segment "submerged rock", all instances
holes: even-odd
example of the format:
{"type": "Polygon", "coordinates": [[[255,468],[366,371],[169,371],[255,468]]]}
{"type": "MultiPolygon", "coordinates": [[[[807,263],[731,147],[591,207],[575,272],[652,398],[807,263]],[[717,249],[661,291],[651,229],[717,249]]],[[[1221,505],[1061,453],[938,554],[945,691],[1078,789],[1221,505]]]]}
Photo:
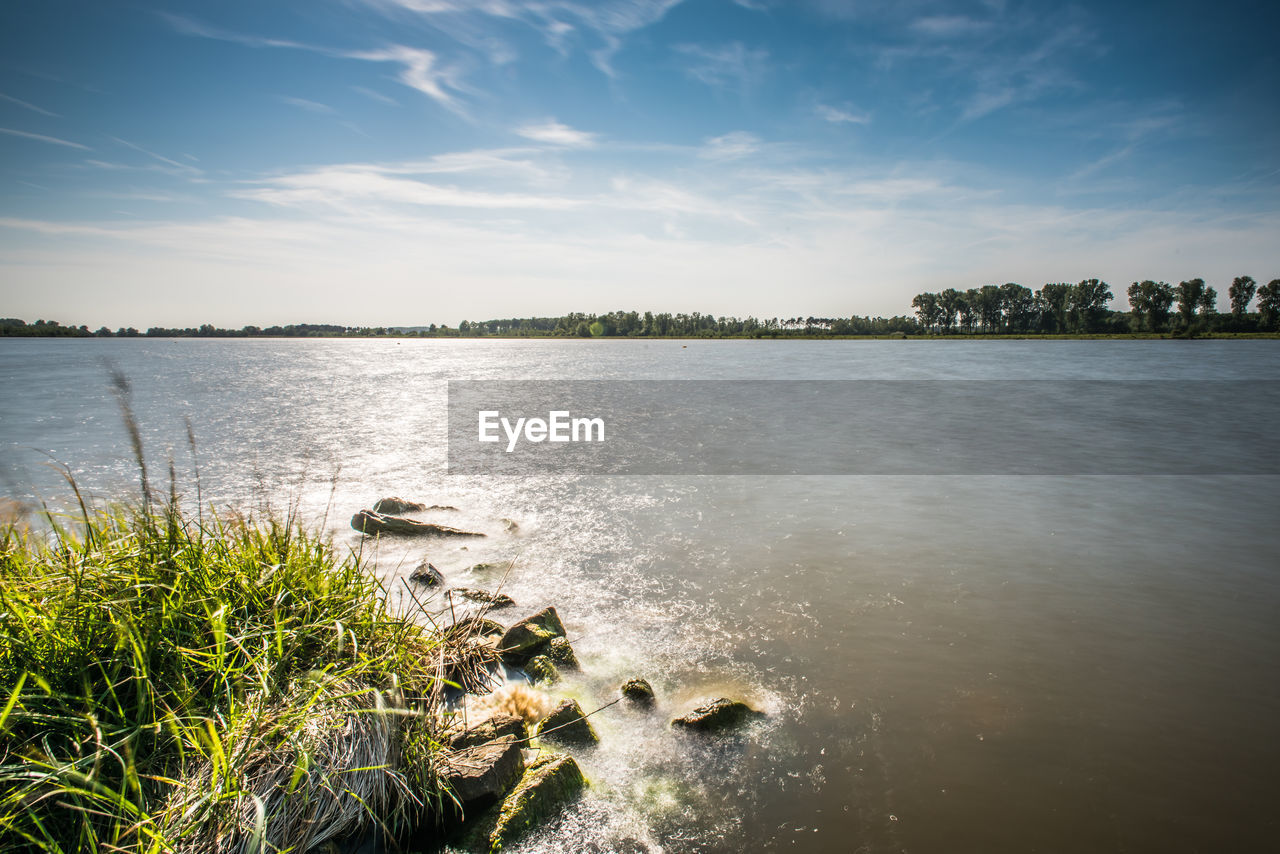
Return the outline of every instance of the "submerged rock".
{"type": "Polygon", "coordinates": [[[367,535],[380,534],[393,534],[409,536],[439,536],[482,537],[487,536],[482,533],[466,531],[452,527],[422,522],[398,516],[381,514],[370,510],[361,510],[351,518],[351,527],[367,535]]]}
{"type": "Polygon", "coordinates": [[[476,572],[484,572],[503,568],[502,565],[497,563],[479,563],[471,566],[471,571],[476,572]]]}
{"type": "Polygon", "coordinates": [[[755,718],[763,717],[764,713],[754,710],[744,703],[724,698],[719,698],[696,708],[687,714],[672,720],[672,726],[702,732],[719,732],[736,727],[755,718]]]}
{"type": "Polygon", "coordinates": [[[449,741],[450,748],[457,750],[484,744],[509,736],[522,743],[528,736],[527,726],[522,718],[502,713],[496,713],[479,724],[451,737],[449,741]]]}
{"type": "Polygon", "coordinates": [[[561,754],[545,753],[528,766],[514,790],[510,792],[500,805],[491,810],[474,823],[459,841],[459,847],[469,851],[498,851],[516,842],[524,834],[558,814],[563,807],[577,797],[587,784],[579,766],[571,756],[561,754]]]}
{"type": "Polygon", "coordinates": [[[445,579],[443,575],[440,571],[427,561],[422,561],[413,571],[409,576],[410,580],[428,586],[435,586],[442,585],[445,579]]]}
{"type": "Polygon", "coordinates": [[[565,630],[554,607],[550,607],[518,622],[506,631],[501,640],[500,647],[504,661],[518,666],[540,652],[553,638],[565,636],[565,630]]]}
{"type": "Polygon", "coordinates": [[[519,529],[519,525],[514,520],[507,518],[502,518],[501,521],[505,530],[509,533],[516,533],[519,529]]]}
{"type": "Polygon", "coordinates": [[[534,683],[554,683],[560,680],[560,674],[554,662],[546,654],[539,654],[530,659],[524,666],[524,671],[534,683]]]}
{"type": "Polygon", "coordinates": [[[565,669],[578,670],[580,666],[572,646],[567,637],[557,637],[552,639],[547,643],[546,655],[558,667],[565,669]]]}
{"type": "Polygon", "coordinates": [[[547,741],[571,744],[593,744],[599,741],[598,737],[590,723],[585,717],[577,700],[565,699],[539,724],[537,732],[539,738],[547,741]]]}
{"type": "Polygon", "coordinates": [[[494,740],[457,750],[442,751],[439,755],[439,777],[462,805],[483,807],[502,799],[521,778],[524,768],[522,746],[513,735],[504,735],[494,740]]]}
{"type": "Polygon", "coordinates": [[[427,509],[424,504],[410,501],[397,497],[386,497],[375,502],[372,509],[374,513],[397,515],[410,512],[419,512],[427,509]]]}
{"type": "Polygon", "coordinates": [[[491,611],[514,606],[515,602],[510,596],[500,593],[465,587],[454,587],[451,592],[469,600],[489,604],[491,611]]]}
{"type": "Polygon", "coordinates": [[[652,707],[655,703],[656,699],[654,691],[650,683],[642,678],[632,678],[621,685],[620,692],[623,698],[636,705],[648,707],[652,707]]]}

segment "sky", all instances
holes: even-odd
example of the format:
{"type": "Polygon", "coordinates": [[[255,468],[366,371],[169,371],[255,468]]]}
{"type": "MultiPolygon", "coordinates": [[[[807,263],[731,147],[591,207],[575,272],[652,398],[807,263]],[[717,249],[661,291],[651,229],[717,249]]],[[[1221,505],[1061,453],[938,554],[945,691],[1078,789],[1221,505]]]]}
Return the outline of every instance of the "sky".
{"type": "Polygon", "coordinates": [[[1104,278],[1122,307],[1129,282],[1204,277],[1222,296],[1234,275],[1280,278],[1280,10],[1269,3],[862,0],[224,0],[217,2],[11,0],[0,7],[0,316],[107,327],[278,324],[410,325],[625,309],[768,317],[909,314],[911,297],[921,291],[1104,278]]]}

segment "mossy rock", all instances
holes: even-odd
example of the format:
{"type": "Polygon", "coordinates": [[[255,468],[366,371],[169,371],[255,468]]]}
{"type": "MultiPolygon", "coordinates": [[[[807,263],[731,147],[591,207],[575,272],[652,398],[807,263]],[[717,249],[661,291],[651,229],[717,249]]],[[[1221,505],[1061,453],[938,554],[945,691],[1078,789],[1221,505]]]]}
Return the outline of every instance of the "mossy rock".
{"type": "Polygon", "coordinates": [[[451,737],[448,744],[454,751],[495,741],[505,736],[511,736],[519,742],[524,742],[528,737],[527,725],[523,719],[510,715],[499,713],[470,728],[451,737]]]}
{"type": "Polygon", "coordinates": [[[576,700],[565,699],[539,724],[537,733],[540,740],[569,744],[595,744],[600,740],[576,700]]]}
{"type": "Polygon", "coordinates": [[[468,852],[497,852],[519,840],[523,835],[557,815],[564,806],[574,800],[588,783],[572,756],[545,752],[529,765],[520,781],[504,800],[465,826],[461,836],[453,841],[456,847],[468,852]]]}
{"type": "Polygon", "coordinates": [[[551,638],[547,645],[546,655],[558,667],[564,669],[579,670],[580,666],[572,645],[566,637],[551,638]]]}
{"type": "Polygon", "coordinates": [[[547,655],[539,654],[530,659],[524,666],[524,671],[534,683],[541,683],[552,684],[560,680],[560,673],[555,664],[547,655]]]}
{"type": "Polygon", "coordinates": [[[708,733],[722,732],[739,726],[755,718],[763,717],[764,713],[754,710],[745,703],[725,698],[719,698],[696,708],[687,714],[672,721],[672,726],[693,731],[708,733]]]}
{"type": "Polygon", "coordinates": [[[553,638],[565,636],[565,630],[554,607],[550,607],[518,622],[507,630],[501,639],[500,647],[505,662],[518,666],[541,651],[553,638]]]}
{"type": "Polygon", "coordinates": [[[655,693],[650,683],[642,678],[634,678],[624,682],[620,689],[621,695],[631,703],[639,706],[652,707],[656,701],[655,693]]]}

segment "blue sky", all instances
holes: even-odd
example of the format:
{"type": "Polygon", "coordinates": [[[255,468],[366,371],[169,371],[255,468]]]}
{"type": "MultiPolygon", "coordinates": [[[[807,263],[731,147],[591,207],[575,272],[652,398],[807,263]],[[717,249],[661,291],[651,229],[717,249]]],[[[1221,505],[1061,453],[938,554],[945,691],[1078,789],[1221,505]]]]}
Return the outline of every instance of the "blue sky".
{"type": "Polygon", "coordinates": [[[766,316],[910,313],[910,297],[924,289],[1105,278],[1119,296],[1132,279],[1205,277],[1224,297],[1231,276],[1280,277],[1280,14],[1272,4],[865,0],[309,0],[305,2],[40,2],[5,3],[0,19],[0,315],[118,326],[319,322],[398,325],[625,308],[766,316]]]}

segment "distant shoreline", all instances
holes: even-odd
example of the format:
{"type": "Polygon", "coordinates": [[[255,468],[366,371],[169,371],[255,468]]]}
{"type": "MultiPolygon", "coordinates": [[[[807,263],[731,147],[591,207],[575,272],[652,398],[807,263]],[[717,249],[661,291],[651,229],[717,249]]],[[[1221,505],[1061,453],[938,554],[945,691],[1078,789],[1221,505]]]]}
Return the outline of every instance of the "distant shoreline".
{"type": "Polygon", "coordinates": [[[588,338],[565,335],[486,334],[482,335],[419,335],[411,333],[295,335],[116,335],[108,336],[53,334],[0,335],[0,340],[49,339],[81,340],[92,339],[171,341],[194,339],[211,340],[344,340],[457,341],[509,340],[584,342],[609,341],[707,341],[866,340],[964,341],[997,340],[1269,340],[1280,339],[1280,332],[1207,332],[1192,336],[1170,333],[1048,333],[876,334],[842,334],[796,332],[759,335],[725,334],[674,336],[605,336],[588,338]]]}

